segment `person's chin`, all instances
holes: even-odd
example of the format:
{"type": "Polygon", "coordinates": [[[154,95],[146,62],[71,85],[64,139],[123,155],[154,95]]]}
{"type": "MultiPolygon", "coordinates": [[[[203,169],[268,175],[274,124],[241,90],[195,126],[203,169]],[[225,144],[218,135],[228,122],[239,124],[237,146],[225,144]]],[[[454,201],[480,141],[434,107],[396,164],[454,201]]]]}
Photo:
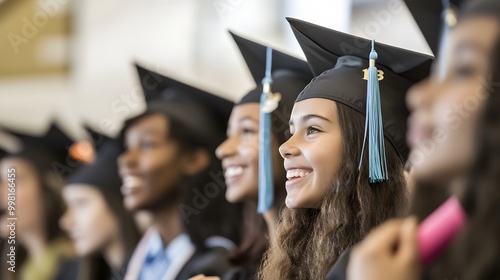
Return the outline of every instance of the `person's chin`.
{"type": "Polygon", "coordinates": [[[413,166],[412,167],[411,173],[414,178],[419,181],[429,181],[438,176],[442,171],[442,167],[438,165],[434,165],[433,163],[426,163],[429,161],[426,161],[413,166]]]}
{"type": "Polygon", "coordinates": [[[88,256],[92,254],[92,251],[87,244],[83,244],[83,242],[79,241],[78,241],[74,243],[75,250],[78,256],[88,256]]]}
{"type": "Polygon", "coordinates": [[[300,190],[294,189],[296,190],[287,190],[287,195],[285,201],[285,205],[290,209],[299,209],[312,208],[316,208],[312,202],[315,200],[311,197],[307,195],[309,194],[302,189],[298,189],[300,190]]]}
{"type": "Polygon", "coordinates": [[[146,207],[144,207],[140,200],[136,197],[132,196],[128,197],[125,197],[124,200],[124,204],[125,208],[129,211],[134,211],[132,212],[143,210],[147,210],[146,207]]]}
{"type": "Polygon", "coordinates": [[[225,196],[227,201],[231,203],[240,203],[245,201],[257,199],[257,186],[258,182],[253,180],[253,179],[250,175],[249,177],[247,172],[246,176],[242,176],[240,180],[227,184],[226,185],[226,189],[225,196]]]}
{"type": "Polygon", "coordinates": [[[242,191],[242,186],[233,185],[231,186],[227,186],[227,187],[225,195],[226,200],[231,203],[240,203],[244,201],[244,194],[242,191]]]}
{"type": "Polygon", "coordinates": [[[300,199],[296,193],[292,194],[288,194],[285,200],[285,205],[290,209],[295,209],[302,208],[300,199]]]}

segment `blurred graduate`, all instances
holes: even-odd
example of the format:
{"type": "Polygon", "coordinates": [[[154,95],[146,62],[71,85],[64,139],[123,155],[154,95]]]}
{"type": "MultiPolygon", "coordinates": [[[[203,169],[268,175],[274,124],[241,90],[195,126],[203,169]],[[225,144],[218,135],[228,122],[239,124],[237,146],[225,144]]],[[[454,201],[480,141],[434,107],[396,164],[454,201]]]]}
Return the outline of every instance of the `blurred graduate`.
{"type": "MultiPolygon", "coordinates": [[[[17,218],[15,230],[16,234],[16,250],[15,273],[10,273],[7,269],[8,262],[2,262],[0,273],[3,279],[22,279],[45,280],[60,279],[59,270],[61,264],[75,255],[71,242],[67,239],[57,224],[64,211],[64,206],[61,196],[61,192],[66,176],[72,173],[78,162],[69,157],[68,150],[73,141],[60,130],[56,125],[52,124],[43,136],[35,136],[13,131],[9,131],[12,135],[20,138],[22,146],[20,151],[6,155],[0,162],[0,190],[3,194],[7,194],[8,180],[8,169],[15,168],[15,213],[17,218]]],[[[1,224],[1,235],[4,239],[10,234],[7,225],[7,195],[2,195],[0,202],[1,224]]],[[[4,250],[1,256],[6,256],[9,252],[4,250]]],[[[11,248],[9,244],[5,249],[11,248]]]]}
{"type": "Polygon", "coordinates": [[[69,177],[63,190],[63,197],[68,208],[60,220],[61,227],[68,233],[81,260],[73,271],[66,269],[68,278],[82,280],[89,279],[111,279],[116,280],[124,278],[124,274],[128,261],[140,238],[140,234],[132,215],[126,210],[123,204],[123,197],[120,191],[122,183],[118,175],[117,158],[122,151],[120,140],[109,138],[101,134],[90,130],[93,140],[93,144],[97,150],[95,157],[92,162],[80,168],[69,177]]]}
{"type": "Polygon", "coordinates": [[[257,85],[234,105],[229,120],[227,138],[216,150],[217,157],[222,160],[222,166],[224,171],[227,188],[225,195],[227,200],[232,203],[245,202],[243,221],[244,225],[242,243],[230,256],[230,262],[237,267],[225,275],[222,279],[255,279],[256,272],[269,240],[274,236],[280,211],[284,204],[285,193],[284,184],[286,179],[283,167],[283,161],[278,152],[278,148],[288,137],[288,121],[294,101],[299,92],[307,85],[312,78],[312,74],[306,62],[231,33],[257,85]],[[261,98],[266,85],[261,84],[267,79],[269,92],[264,92],[265,100],[274,96],[280,96],[276,103],[276,109],[264,114],[268,119],[267,123],[263,124],[261,98]],[[264,134],[268,137],[264,148],[258,144],[263,142],[259,136],[264,134]],[[265,158],[269,162],[262,162],[265,158]]]}
{"type": "Polygon", "coordinates": [[[231,102],[204,91],[137,66],[141,83],[148,103],[146,112],[127,121],[123,127],[124,151],[119,158],[119,172],[123,182],[122,191],[126,208],[132,211],[146,210],[153,214],[154,222],[140,242],[131,259],[126,274],[125,279],[185,279],[198,274],[221,276],[231,267],[227,259],[227,252],[233,248],[239,232],[240,206],[228,204],[223,197],[225,187],[219,162],[215,157],[215,148],[222,142],[231,108],[231,102]]]}
{"type": "Polygon", "coordinates": [[[431,77],[411,90],[408,97],[408,103],[413,111],[410,124],[411,128],[408,139],[412,147],[414,173],[418,183],[416,187],[412,213],[420,220],[427,216],[451,195],[456,195],[467,215],[467,224],[456,239],[446,240],[452,243],[432,261],[424,267],[417,241],[417,219],[392,221],[382,226],[371,234],[353,252],[349,266],[349,279],[498,279],[500,275],[498,264],[500,260],[500,226],[498,216],[500,196],[499,182],[499,117],[500,45],[500,2],[489,0],[468,1],[456,26],[447,40],[447,48],[440,55],[446,57],[445,64],[438,64],[431,77]],[[422,153],[422,143],[434,143],[433,153],[422,153]],[[436,141],[435,135],[441,135],[441,140],[436,141]],[[443,114],[449,115],[444,119],[443,114]]]}

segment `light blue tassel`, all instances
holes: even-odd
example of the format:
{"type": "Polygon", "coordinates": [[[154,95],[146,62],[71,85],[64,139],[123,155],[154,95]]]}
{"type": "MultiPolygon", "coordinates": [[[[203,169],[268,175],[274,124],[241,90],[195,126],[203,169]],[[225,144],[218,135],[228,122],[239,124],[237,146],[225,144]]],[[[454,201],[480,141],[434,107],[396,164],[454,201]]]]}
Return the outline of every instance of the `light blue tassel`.
{"type": "Polygon", "coordinates": [[[370,55],[370,63],[368,71],[367,101],[366,106],[366,113],[365,128],[362,152],[358,170],[361,170],[366,141],[367,136],[368,138],[368,149],[369,171],[369,179],[370,183],[379,183],[388,179],[387,167],[385,150],[383,126],[379,84],[378,77],[378,70],[375,65],[378,55],[375,50],[374,45],[374,41],[372,41],[372,49],[370,55]]]}
{"type": "Polygon", "coordinates": [[[448,44],[448,39],[450,32],[456,25],[458,21],[458,15],[456,10],[452,6],[449,0],[442,0],[443,10],[441,17],[442,17],[442,26],[440,42],[439,46],[439,53],[437,55],[438,64],[437,62],[437,75],[440,80],[444,80],[446,76],[447,72],[447,68],[444,66],[448,65],[448,56],[444,55],[445,51],[447,50],[448,44]]]}
{"type": "Polygon", "coordinates": [[[272,76],[271,78],[272,56],[272,48],[267,47],[266,68],[266,73],[264,79],[262,80],[263,90],[260,101],[259,153],[258,195],[258,213],[263,213],[271,209],[273,205],[274,197],[273,172],[272,162],[271,123],[271,112],[265,112],[264,108],[265,108],[264,104],[269,97],[271,92],[272,76]]]}

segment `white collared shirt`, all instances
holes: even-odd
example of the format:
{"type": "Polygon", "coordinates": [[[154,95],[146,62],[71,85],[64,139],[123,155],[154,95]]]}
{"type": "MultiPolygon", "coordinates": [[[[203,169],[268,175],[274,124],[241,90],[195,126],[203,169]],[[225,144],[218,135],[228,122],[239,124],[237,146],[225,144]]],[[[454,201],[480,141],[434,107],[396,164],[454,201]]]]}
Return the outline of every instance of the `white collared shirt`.
{"type": "Polygon", "coordinates": [[[148,247],[144,256],[142,265],[139,272],[139,279],[142,280],[158,279],[167,280],[174,280],[195,252],[195,247],[186,233],[181,234],[176,237],[166,246],[164,246],[159,231],[155,230],[150,234],[148,242],[148,247]]]}

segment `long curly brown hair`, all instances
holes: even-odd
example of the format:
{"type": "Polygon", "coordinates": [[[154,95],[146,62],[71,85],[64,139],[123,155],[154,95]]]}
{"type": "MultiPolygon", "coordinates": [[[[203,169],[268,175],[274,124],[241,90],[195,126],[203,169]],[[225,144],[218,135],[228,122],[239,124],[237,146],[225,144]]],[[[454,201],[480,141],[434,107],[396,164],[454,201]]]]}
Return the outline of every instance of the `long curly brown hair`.
{"type": "Polygon", "coordinates": [[[337,103],[338,116],[342,137],[343,153],[341,163],[342,168],[338,170],[327,195],[318,209],[292,209],[284,208],[279,222],[276,239],[272,242],[264,260],[262,269],[259,274],[259,279],[323,279],[334,264],[341,253],[364,238],[372,228],[389,219],[400,215],[407,200],[406,182],[404,175],[404,166],[394,147],[386,141],[387,163],[389,174],[389,179],[379,184],[370,184],[368,180],[368,162],[366,154],[360,172],[358,172],[358,165],[361,154],[364,129],[364,116],[343,104],[337,103]]]}

